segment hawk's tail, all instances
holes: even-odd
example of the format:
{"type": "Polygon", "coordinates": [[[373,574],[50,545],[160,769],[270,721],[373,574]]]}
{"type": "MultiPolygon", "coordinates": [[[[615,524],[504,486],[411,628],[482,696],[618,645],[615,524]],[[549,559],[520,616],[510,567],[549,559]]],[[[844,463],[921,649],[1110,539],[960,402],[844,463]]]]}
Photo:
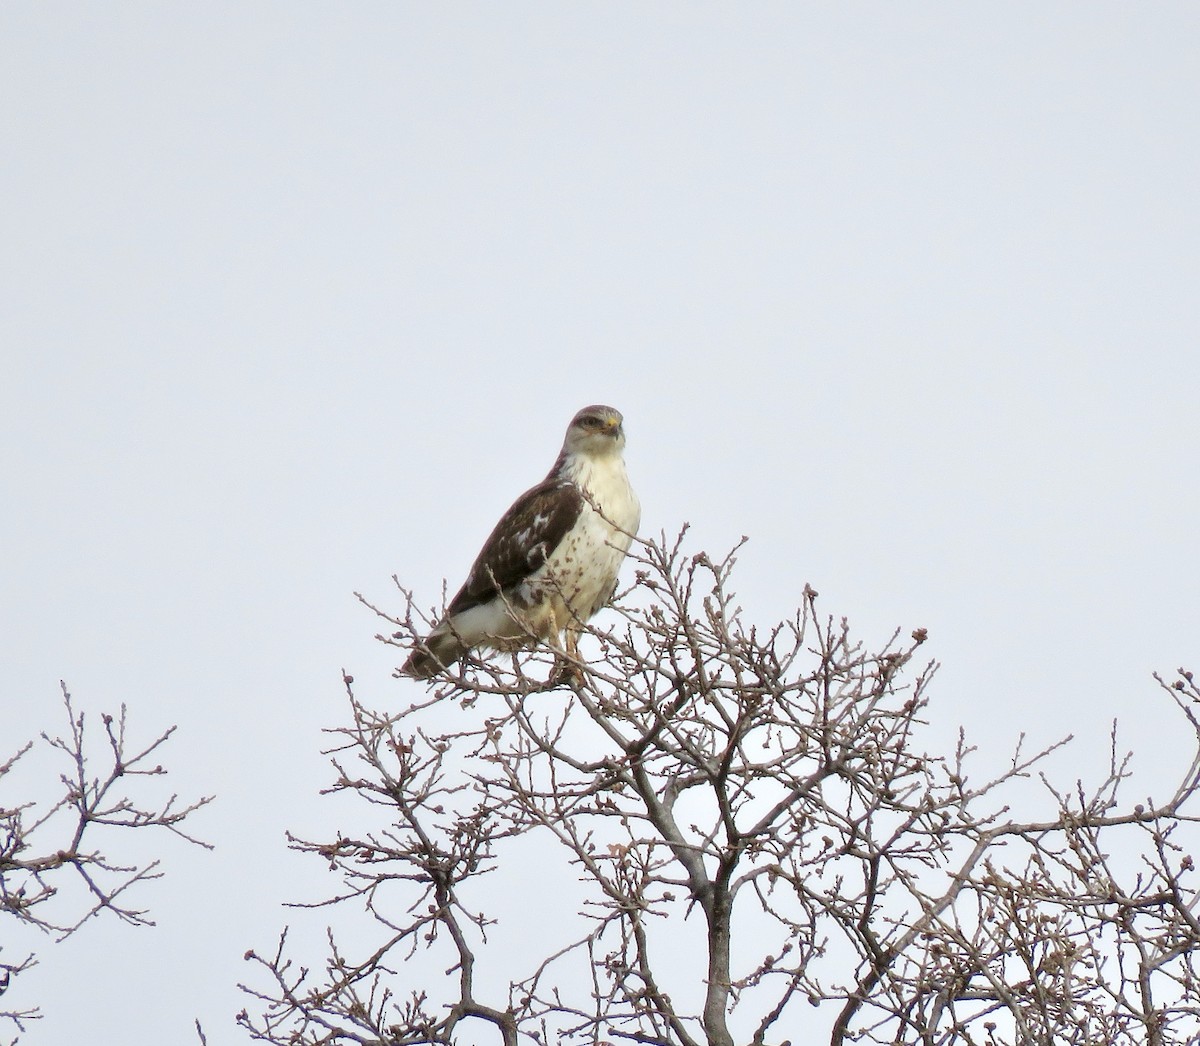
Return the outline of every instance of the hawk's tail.
{"type": "Polygon", "coordinates": [[[443,631],[443,626],[438,627],[410,655],[401,669],[401,673],[422,680],[431,679],[441,671],[454,665],[467,650],[468,646],[462,639],[447,628],[443,631]]]}

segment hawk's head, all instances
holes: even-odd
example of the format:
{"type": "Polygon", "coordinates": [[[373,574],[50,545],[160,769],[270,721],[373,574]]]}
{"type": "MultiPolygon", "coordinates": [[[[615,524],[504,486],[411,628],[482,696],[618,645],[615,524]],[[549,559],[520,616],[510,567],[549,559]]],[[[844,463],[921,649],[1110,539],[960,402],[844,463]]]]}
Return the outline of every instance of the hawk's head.
{"type": "Polygon", "coordinates": [[[563,449],[567,454],[582,453],[592,455],[599,455],[619,452],[625,445],[622,414],[614,408],[606,405],[591,405],[580,410],[571,421],[566,434],[563,449]]]}

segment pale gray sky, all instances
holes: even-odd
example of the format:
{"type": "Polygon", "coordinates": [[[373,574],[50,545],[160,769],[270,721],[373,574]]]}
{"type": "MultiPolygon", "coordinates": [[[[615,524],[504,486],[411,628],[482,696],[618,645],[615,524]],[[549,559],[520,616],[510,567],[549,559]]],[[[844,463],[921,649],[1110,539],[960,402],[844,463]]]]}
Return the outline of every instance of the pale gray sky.
{"type": "Polygon", "coordinates": [[[354,589],[386,602],[394,571],[429,605],[459,580],[499,512],[550,465],[568,418],[584,403],[611,402],[627,415],[629,468],[644,505],[644,534],[692,523],[695,543],[719,552],[747,533],[738,586],[750,617],[771,620],[794,608],[807,581],[869,640],[924,625],[942,669],[932,693],[935,732],[967,725],[996,762],[1022,729],[1041,742],[1074,730],[1068,777],[1104,760],[1107,724],[1117,718],[1150,791],[1186,750],[1149,673],[1200,662],[1196,389],[1200,368],[1200,8],[1188,3],[461,5],[276,3],[5,5],[0,15],[0,349],[3,749],[62,723],[57,679],[93,714],[127,701],[136,729],[181,728],[165,757],[181,794],[219,793],[194,828],[219,845],[212,855],[164,844],[168,878],[144,893],[160,925],[141,932],[103,922],[43,957],[14,1000],[46,1008],[29,1046],[74,1041],[85,1018],[92,1042],[182,1043],[200,1016],[213,1044],[232,1042],[246,948],[267,948],[290,915],[278,905],[328,884],[284,847],[283,829],[321,830],[340,813],[316,795],[328,781],[319,729],[340,723],[343,665],[378,706],[410,701],[417,683],[397,681],[354,589]]]}

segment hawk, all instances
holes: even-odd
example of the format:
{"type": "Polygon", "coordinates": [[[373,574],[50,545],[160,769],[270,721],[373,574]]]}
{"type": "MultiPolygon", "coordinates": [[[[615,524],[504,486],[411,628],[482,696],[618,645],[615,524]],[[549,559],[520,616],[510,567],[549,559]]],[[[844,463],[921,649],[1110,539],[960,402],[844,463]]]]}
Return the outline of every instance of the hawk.
{"type": "Polygon", "coordinates": [[[567,653],[576,657],[580,627],[610,601],[616,589],[618,572],[640,524],[640,504],[630,485],[622,455],[626,443],[621,412],[609,406],[595,405],[580,409],[568,427],[560,453],[545,479],[519,497],[502,517],[483,546],[465,582],[432,632],[413,651],[400,671],[418,679],[430,679],[475,647],[514,649],[545,638],[555,643],[565,630],[567,653]]]}

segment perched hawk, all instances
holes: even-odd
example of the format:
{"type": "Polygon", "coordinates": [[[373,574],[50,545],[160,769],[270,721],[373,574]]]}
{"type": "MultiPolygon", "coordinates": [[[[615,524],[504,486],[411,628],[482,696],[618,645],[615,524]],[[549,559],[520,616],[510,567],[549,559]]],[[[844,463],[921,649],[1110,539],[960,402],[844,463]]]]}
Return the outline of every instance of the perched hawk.
{"type": "Polygon", "coordinates": [[[565,630],[567,651],[575,656],[579,628],[613,597],[620,567],[640,524],[640,504],[629,483],[622,454],[625,442],[621,413],[610,406],[595,405],[579,410],[568,427],[561,452],[545,479],[516,500],[492,531],[460,591],[449,604],[445,616],[405,662],[402,673],[427,680],[477,646],[512,649],[542,638],[555,642],[565,630]]]}

